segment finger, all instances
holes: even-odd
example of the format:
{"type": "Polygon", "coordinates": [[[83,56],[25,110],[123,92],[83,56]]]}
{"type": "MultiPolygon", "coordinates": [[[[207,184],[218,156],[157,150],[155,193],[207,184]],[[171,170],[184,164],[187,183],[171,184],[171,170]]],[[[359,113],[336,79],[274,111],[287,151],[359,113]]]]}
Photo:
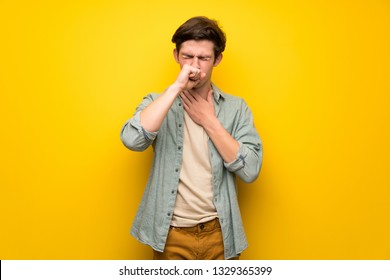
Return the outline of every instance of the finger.
{"type": "Polygon", "coordinates": [[[197,101],[196,97],[189,91],[184,91],[184,93],[187,99],[192,103],[197,101]]]}
{"type": "Polygon", "coordinates": [[[201,73],[199,69],[193,68],[192,70],[191,68],[189,75],[189,79],[192,81],[196,81],[200,79],[201,77],[201,73]]]}
{"type": "Polygon", "coordinates": [[[189,110],[189,106],[185,103],[183,103],[183,107],[186,112],[188,113],[190,109],[189,110]]]}
{"type": "Polygon", "coordinates": [[[192,102],[198,101],[197,94],[193,94],[191,90],[188,91],[189,97],[187,98],[191,99],[192,102]]]}
{"type": "Polygon", "coordinates": [[[182,100],[182,104],[184,109],[188,112],[189,108],[190,103],[191,104],[187,97],[183,94],[185,93],[181,93],[180,96],[182,100]]]}
{"type": "Polygon", "coordinates": [[[182,97],[183,105],[189,106],[191,103],[191,102],[188,98],[184,92],[183,91],[180,95],[181,99],[182,97]]]}

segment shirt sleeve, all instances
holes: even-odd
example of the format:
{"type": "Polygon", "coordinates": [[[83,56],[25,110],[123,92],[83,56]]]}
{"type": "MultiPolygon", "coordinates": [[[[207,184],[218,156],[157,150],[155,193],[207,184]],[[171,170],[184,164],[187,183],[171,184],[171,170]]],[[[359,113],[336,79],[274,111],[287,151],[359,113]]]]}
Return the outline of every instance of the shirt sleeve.
{"type": "Polygon", "coordinates": [[[236,155],[236,159],[228,163],[224,162],[224,166],[231,172],[233,172],[245,182],[250,183],[257,179],[262,165],[262,143],[259,135],[255,127],[252,113],[246,103],[242,99],[242,103],[236,124],[234,129],[232,135],[239,144],[239,149],[236,155]]]}
{"type": "Polygon", "coordinates": [[[120,136],[122,142],[125,146],[131,150],[136,151],[142,151],[149,147],[153,142],[158,135],[158,131],[154,132],[150,132],[143,128],[141,124],[140,115],[141,111],[149,105],[153,100],[152,95],[149,95],[144,98],[142,102],[137,108],[132,118],[127,121],[122,128],[120,136]]]}

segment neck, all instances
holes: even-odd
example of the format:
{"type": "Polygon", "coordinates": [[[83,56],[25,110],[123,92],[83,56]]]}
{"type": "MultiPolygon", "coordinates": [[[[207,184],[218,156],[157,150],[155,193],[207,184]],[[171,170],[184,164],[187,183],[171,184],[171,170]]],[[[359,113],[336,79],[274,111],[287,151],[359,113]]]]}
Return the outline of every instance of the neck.
{"type": "Polygon", "coordinates": [[[210,82],[205,83],[205,84],[198,88],[193,88],[192,91],[196,94],[200,96],[205,99],[207,99],[208,94],[211,88],[211,82],[210,82]]]}

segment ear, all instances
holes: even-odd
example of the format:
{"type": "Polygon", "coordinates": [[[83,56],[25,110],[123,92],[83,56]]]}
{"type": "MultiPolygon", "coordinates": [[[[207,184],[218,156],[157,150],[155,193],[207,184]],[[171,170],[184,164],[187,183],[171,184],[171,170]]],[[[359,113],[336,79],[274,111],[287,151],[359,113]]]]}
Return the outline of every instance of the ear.
{"type": "Polygon", "coordinates": [[[174,58],[177,63],[179,63],[178,53],[176,48],[174,48],[173,53],[174,58]]]}
{"type": "Polygon", "coordinates": [[[219,55],[215,61],[214,63],[214,67],[216,67],[221,61],[223,57],[222,53],[220,54],[219,55]]]}

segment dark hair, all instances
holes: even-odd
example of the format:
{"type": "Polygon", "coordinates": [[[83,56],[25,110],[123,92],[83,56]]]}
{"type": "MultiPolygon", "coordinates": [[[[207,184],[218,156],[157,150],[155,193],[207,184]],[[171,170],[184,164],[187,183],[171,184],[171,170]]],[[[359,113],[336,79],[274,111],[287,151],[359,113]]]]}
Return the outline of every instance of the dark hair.
{"type": "Polygon", "coordinates": [[[188,20],[177,29],[172,38],[172,42],[176,44],[177,53],[179,52],[182,43],[189,40],[208,40],[214,42],[214,51],[215,59],[224,51],[226,43],[226,38],[225,34],[218,25],[216,21],[203,16],[195,17],[188,20]]]}

